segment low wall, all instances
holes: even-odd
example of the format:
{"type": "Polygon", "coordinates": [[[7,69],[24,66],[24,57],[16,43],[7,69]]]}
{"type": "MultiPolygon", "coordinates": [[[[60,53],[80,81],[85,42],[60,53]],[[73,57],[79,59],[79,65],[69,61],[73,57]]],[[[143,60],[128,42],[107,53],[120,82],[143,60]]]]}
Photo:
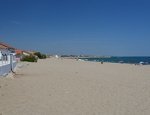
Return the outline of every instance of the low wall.
{"type": "Polygon", "coordinates": [[[15,68],[17,63],[15,62],[11,65],[12,64],[8,64],[1,66],[0,67],[0,77],[4,76],[11,72],[11,68],[14,69],[15,68]]]}

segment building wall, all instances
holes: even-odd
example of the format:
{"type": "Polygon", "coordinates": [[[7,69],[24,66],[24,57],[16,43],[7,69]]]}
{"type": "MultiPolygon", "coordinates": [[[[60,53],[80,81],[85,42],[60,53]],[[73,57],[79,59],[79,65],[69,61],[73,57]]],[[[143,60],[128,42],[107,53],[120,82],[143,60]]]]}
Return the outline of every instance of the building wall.
{"type": "Polygon", "coordinates": [[[16,64],[15,55],[6,50],[1,50],[0,53],[0,77],[3,76],[4,76],[11,72],[11,70],[13,70],[16,66],[16,64]]]}

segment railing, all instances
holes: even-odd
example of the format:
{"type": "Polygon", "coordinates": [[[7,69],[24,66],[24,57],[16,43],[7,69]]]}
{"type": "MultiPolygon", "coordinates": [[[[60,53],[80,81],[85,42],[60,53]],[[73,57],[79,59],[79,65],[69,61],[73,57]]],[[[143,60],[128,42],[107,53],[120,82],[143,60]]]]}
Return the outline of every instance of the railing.
{"type": "Polygon", "coordinates": [[[13,68],[15,68],[17,63],[15,59],[14,61],[14,55],[10,54],[9,56],[8,54],[8,60],[0,60],[0,77],[3,76],[7,75],[9,73],[13,70],[15,69],[13,68]]]}

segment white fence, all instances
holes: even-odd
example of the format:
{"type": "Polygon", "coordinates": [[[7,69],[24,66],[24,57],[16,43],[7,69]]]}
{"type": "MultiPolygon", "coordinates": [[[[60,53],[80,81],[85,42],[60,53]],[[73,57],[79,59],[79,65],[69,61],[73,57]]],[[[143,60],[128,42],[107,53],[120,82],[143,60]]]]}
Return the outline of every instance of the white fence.
{"type": "Polygon", "coordinates": [[[14,70],[14,69],[16,66],[16,62],[15,55],[14,54],[9,52],[10,51],[0,51],[0,77],[3,76],[7,75],[9,73],[14,70]]]}

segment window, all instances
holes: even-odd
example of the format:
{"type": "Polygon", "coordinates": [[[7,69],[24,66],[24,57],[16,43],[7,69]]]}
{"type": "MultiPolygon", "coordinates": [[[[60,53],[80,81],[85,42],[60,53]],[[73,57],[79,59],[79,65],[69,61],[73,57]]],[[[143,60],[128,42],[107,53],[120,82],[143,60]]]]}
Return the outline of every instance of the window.
{"type": "Polygon", "coordinates": [[[2,61],[7,61],[8,59],[7,55],[6,54],[2,54],[2,61]]]}

